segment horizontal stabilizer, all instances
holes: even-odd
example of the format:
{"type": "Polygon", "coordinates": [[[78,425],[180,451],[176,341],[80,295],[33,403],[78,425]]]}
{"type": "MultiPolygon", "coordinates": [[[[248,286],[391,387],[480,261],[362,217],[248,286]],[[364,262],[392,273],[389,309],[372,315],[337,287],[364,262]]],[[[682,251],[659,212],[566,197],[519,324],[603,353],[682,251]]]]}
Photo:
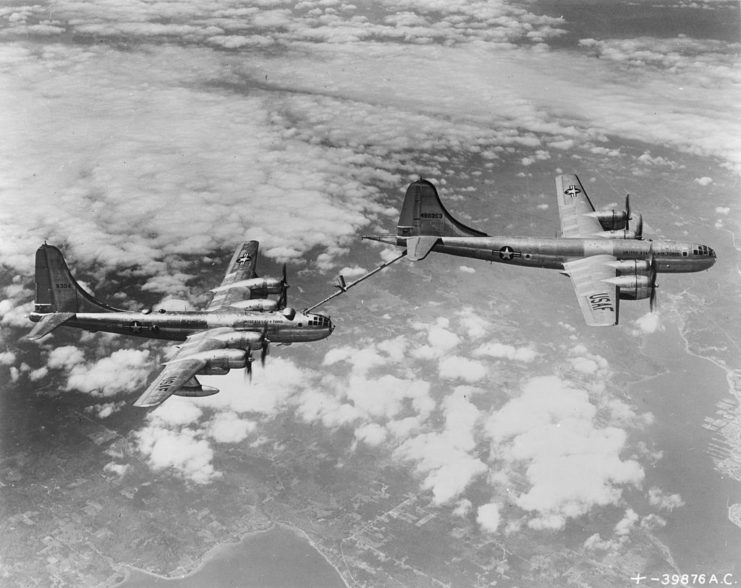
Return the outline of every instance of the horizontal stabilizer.
{"type": "Polygon", "coordinates": [[[427,256],[439,239],[439,236],[419,236],[415,237],[410,237],[406,238],[407,256],[411,261],[418,261],[423,259],[427,256]]]}
{"type": "Polygon", "coordinates": [[[59,313],[52,313],[44,315],[36,324],[31,331],[26,337],[29,340],[35,341],[40,339],[51,332],[58,327],[75,316],[75,313],[61,312],[59,313]]]}

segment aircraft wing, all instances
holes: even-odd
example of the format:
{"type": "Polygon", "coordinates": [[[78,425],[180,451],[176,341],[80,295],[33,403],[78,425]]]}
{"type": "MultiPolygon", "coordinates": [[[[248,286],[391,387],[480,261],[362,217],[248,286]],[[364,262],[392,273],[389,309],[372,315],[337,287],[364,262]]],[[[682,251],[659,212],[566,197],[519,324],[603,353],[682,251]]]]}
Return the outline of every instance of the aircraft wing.
{"type": "Polygon", "coordinates": [[[163,370],[140,397],[135,401],[134,406],[143,407],[152,407],[161,403],[170,396],[182,390],[189,396],[200,396],[210,394],[209,390],[202,388],[195,375],[206,365],[206,361],[203,357],[202,352],[223,348],[225,343],[213,337],[232,330],[228,328],[218,328],[196,333],[188,337],[178,350],[174,357],[167,362],[163,370]]]}
{"type": "Polygon", "coordinates": [[[569,238],[587,237],[602,232],[603,228],[597,218],[591,215],[595,210],[584,189],[578,177],[574,174],[564,174],[556,177],[556,184],[562,237],[569,238]]]}
{"type": "Polygon", "coordinates": [[[586,322],[589,326],[611,326],[617,324],[619,312],[619,298],[617,292],[617,286],[606,281],[615,277],[615,268],[608,264],[615,261],[615,257],[608,255],[597,255],[564,263],[564,269],[571,279],[576,292],[577,298],[586,322]]]}
{"type": "Polygon", "coordinates": [[[207,308],[209,312],[224,309],[239,301],[244,300],[244,292],[236,288],[232,289],[227,287],[232,284],[257,277],[256,266],[259,245],[259,241],[248,241],[238,245],[228,267],[226,274],[207,308]]]}
{"type": "Polygon", "coordinates": [[[135,401],[134,406],[143,407],[153,407],[159,405],[171,395],[179,390],[192,379],[195,379],[195,374],[204,367],[206,362],[200,359],[186,359],[173,363],[168,363],[164,369],[141,396],[135,401]]]}

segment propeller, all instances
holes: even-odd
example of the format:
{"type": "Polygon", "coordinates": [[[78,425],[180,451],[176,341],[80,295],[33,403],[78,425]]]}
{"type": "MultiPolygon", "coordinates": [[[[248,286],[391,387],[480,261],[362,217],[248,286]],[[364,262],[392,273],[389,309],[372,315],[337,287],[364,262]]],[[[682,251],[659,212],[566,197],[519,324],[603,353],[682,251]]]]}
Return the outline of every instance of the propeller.
{"type": "Polygon", "coordinates": [[[287,289],[289,288],[289,284],[287,282],[287,268],[285,262],[282,268],[281,291],[278,303],[278,309],[282,309],[286,307],[287,303],[287,289]]]}
{"type": "Polygon", "coordinates": [[[626,195],[625,203],[626,221],[626,228],[628,227],[628,223],[630,220],[631,216],[630,201],[630,197],[629,193],[627,194],[626,195]]]}
{"type": "Polygon", "coordinates": [[[249,380],[250,383],[252,380],[252,364],[254,359],[249,351],[248,351],[246,356],[246,360],[244,372],[245,381],[249,380]]]}
{"type": "Polygon", "coordinates": [[[656,305],[656,290],[658,286],[656,282],[657,274],[657,265],[653,250],[653,244],[650,245],[648,259],[649,269],[650,291],[649,304],[650,302],[650,311],[653,312],[656,305]]]}
{"type": "Polygon", "coordinates": [[[267,325],[265,325],[262,335],[261,359],[261,365],[264,366],[265,364],[265,360],[268,354],[269,350],[269,345],[270,341],[267,338],[267,325]]]}

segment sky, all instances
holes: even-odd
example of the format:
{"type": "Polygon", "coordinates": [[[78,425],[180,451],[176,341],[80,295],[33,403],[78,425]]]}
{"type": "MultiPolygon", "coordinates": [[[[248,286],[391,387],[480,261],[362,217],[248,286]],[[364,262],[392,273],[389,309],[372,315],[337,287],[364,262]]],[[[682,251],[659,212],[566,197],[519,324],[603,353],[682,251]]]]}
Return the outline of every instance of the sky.
{"type": "MultiPolygon", "coordinates": [[[[91,395],[91,412],[103,420],[131,401],[155,372],[161,347],[97,334],[58,347],[53,336],[41,342],[42,362],[29,365],[16,343],[33,299],[33,253],[43,240],[59,246],[87,287],[113,295],[115,305],[134,308],[142,297],[156,306],[179,300],[194,308],[208,299],[203,277],[218,281],[226,258],[239,240],[258,239],[268,268],[287,261],[294,282],[312,291],[290,290],[304,305],[324,297],[335,274],[357,275],[389,258],[391,250],[359,242],[359,234],[392,231],[406,183],[424,175],[449,192],[445,202],[485,230],[533,232],[556,226],[552,176],[575,168],[585,182],[621,186],[598,203],[618,202],[623,184],[646,186],[647,229],[679,238],[690,229],[676,213],[664,220],[660,200],[650,200],[655,176],[670,182],[661,192],[702,212],[701,237],[734,234],[739,222],[738,178],[741,173],[741,109],[738,26],[730,26],[739,4],[720,0],[676,0],[642,5],[594,0],[584,16],[570,3],[448,0],[185,2],[56,1],[0,7],[0,233],[0,259],[8,272],[0,305],[4,350],[0,357],[12,381],[59,378],[65,391],[91,395]],[[498,194],[496,203],[480,195],[490,188],[498,194]]],[[[513,295],[496,306],[466,287],[460,297],[436,294],[407,282],[429,280],[434,270],[396,266],[366,295],[379,317],[357,329],[351,321],[363,296],[341,303],[345,326],[314,350],[271,353],[266,370],[258,369],[248,395],[240,372],[203,380],[222,389],[220,395],[196,400],[171,398],[132,434],[139,454],[153,471],[168,471],[189,483],[208,484],[221,477],[215,457],[228,446],[259,441],[261,424],[282,414],[335,431],[352,431],[348,454],[363,445],[413,469],[421,490],[459,516],[473,517],[482,532],[511,534],[521,528],[554,531],[602,507],[618,508],[613,537],[591,536],[588,548],[612,550],[637,527],[651,528],[685,502],[673,489],[650,485],[645,474],[661,457],[636,441],[657,417],[614,390],[625,367],[580,326],[577,312],[558,327],[561,337],[539,337],[531,321],[516,329],[518,291],[533,285],[519,272],[501,289],[513,295]],[[648,493],[653,512],[639,515],[625,498],[634,489],[648,493]]],[[[636,346],[666,328],[667,316],[687,311],[685,298],[668,296],[659,316],[635,312],[620,330],[636,346]]],[[[485,273],[472,259],[446,265],[460,285],[485,273]]],[[[112,458],[109,470],[123,477],[128,466],[112,458]]],[[[560,305],[577,308],[565,287],[560,305]]]]}

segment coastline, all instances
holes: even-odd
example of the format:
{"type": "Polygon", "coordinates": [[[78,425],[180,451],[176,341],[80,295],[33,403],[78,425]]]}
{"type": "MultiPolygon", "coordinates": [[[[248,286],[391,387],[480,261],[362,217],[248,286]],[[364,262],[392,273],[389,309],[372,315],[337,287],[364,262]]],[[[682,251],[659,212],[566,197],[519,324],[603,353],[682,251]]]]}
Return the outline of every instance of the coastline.
{"type": "Polygon", "coordinates": [[[333,568],[341,579],[346,588],[351,588],[341,571],[328,557],[323,551],[311,538],[309,534],[306,531],[287,522],[281,521],[274,523],[293,532],[309,543],[309,544],[316,552],[320,554],[325,561],[333,568]]]}
{"type": "Polygon", "coordinates": [[[244,532],[236,538],[231,537],[213,545],[198,559],[194,568],[177,575],[165,575],[150,571],[130,564],[124,563],[119,564],[120,568],[117,572],[121,572],[125,574],[125,578],[116,584],[111,585],[111,588],[119,588],[131,579],[132,571],[140,573],[158,580],[170,581],[187,579],[202,570],[206,564],[213,560],[221,550],[239,546],[242,542],[251,537],[266,533],[276,528],[277,523],[271,520],[269,526],[254,530],[244,532]]]}
{"type": "Polygon", "coordinates": [[[243,533],[236,538],[230,538],[215,545],[208,549],[192,568],[183,573],[171,575],[158,574],[129,564],[122,564],[121,568],[117,570],[118,574],[123,573],[126,578],[110,585],[114,588],[124,588],[130,583],[138,584],[147,580],[164,583],[193,580],[199,573],[204,573],[208,566],[224,555],[227,560],[238,556],[236,551],[245,546],[253,539],[259,540],[261,535],[266,535],[279,529],[289,533],[299,541],[307,546],[320,557],[322,562],[328,565],[344,588],[351,588],[338,568],[304,530],[288,522],[271,520],[270,525],[262,529],[254,530],[243,533]]]}
{"type": "Polygon", "coordinates": [[[700,567],[716,560],[709,552],[697,553],[687,548],[690,536],[706,546],[716,544],[716,554],[727,561],[734,557],[723,545],[722,535],[728,540],[727,532],[718,534],[720,519],[727,520],[727,508],[715,509],[713,504],[724,504],[736,481],[726,479],[718,470],[716,461],[706,451],[713,435],[703,426],[708,415],[712,415],[717,402],[729,394],[729,376],[733,371],[719,359],[702,355],[690,349],[685,323],[679,322],[668,326],[659,336],[643,343],[641,352],[652,358],[661,358],[661,363],[666,369],[655,375],[631,383],[629,390],[634,402],[643,402],[651,413],[665,415],[655,421],[650,435],[665,455],[652,471],[652,479],[670,492],[679,492],[686,504],[668,514],[669,526],[651,533],[668,549],[674,566],[684,570],[700,567]],[[700,500],[714,494],[714,501],[700,500]],[[690,362],[701,362],[695,368],[690,362]]]}

